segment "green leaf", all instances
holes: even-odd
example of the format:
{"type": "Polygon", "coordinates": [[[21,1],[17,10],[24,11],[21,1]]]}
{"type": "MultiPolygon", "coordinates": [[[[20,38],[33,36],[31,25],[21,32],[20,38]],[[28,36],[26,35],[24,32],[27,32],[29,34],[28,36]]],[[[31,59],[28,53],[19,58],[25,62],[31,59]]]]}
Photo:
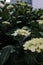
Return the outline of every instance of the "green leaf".
{"type": "Polygon", "coordinates": [[[36,63],[36,59],[34,55],[33,56],[32,52],[28,52],[30,53],[26,53],[24,57],[26,62],[27,62],[27,64],[31,65],[35,65],[36,63]]]}
{"type": "Polygon", "coordinates": [[[1,55],[0,56],[0,65],[3,65],[8,59],[10,55],[11,51],[11,47],[7,46],[3,48],[2,51],[1,55]]]}
{"type": "Polygon", "coordinates": [[[43,52],[42,52],[38,54],[37,59],[40,64],[43,65],[43,52]]]}

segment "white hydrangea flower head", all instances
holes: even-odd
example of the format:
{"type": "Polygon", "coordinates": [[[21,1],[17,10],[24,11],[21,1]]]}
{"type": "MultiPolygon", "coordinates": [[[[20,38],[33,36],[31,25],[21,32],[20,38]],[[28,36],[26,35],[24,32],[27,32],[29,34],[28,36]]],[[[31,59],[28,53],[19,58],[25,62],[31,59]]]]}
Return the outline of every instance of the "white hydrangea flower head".
{"type": "Polygon", "coordinates": [[[22,29],[18,29],[12,34],[10,34],[15,36],[18,35],[22,35],[26,36],[30,35],[30,32],[27,31],[22,29]]]}
{"type": "Polygon", "coordinates": [[[34,38],[30,40],[25,42],[24,46],[23,44],[24,50],[31,50],[32,52],[36,52],[35,51],[39,53],[39,52],[43,51],[43,38],[34,38]]]}

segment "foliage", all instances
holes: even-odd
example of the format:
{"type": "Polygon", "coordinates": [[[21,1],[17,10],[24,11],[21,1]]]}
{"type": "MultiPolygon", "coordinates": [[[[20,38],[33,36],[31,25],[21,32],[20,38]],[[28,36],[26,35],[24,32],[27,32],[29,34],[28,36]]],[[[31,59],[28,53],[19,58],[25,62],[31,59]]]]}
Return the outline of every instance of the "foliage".
{"type": "Polygon", "coordinates": [[[43,17],[42,19],[43,14],[43,10],[40,9],[36,10],[38,9],[34,10],[33,9],[32,7],[27,5],[27,3],[18,2],[14,4],[5,4],[5,6],[4,7],[0,7],[0,65],[33,65],[31,64],[36,65],[43,65],[43,50],[39,53],[36,51],[32,52],[31,50],[35,50],[34,49],[34,47],[31,48],[33,49],[30,50],[28,49],[25,50],[23,46],[23,44],[24,46],[27,41],[29,42],[25,45],[28,46],[25,48],[29,47],[28,48],[31,46],[27,47],[29,46],[27,45],[31,44],[32,47],[32,45],[37,44],[36,47],[38,46],[39,48],[40,44],[41,44],[42,47],[43,43],[43,17]],[[40,21],[41,19],[41,23],[40,21]],[[39,43],[39,46],[38,45],[39,43]]]}

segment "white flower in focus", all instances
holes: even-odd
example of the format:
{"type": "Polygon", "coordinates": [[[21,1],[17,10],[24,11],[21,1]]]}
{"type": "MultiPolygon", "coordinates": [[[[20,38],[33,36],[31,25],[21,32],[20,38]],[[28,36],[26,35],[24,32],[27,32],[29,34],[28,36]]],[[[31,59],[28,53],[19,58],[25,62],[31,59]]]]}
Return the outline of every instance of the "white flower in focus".
{"type": "Polygon", "coordinates": [[[31,50],[32,52],[36,52],[35,51],[39,53],[39,51],[40,53],[42,49],[43,51],[43,38],[34,38],[30,40],[25,42],[24,46],[23,44],[24,50],[31,50]]]}
{"type": "Polygon", "coordinates": [[[26,36],[30,35],[30,32],[27,31],[22,29],[18,29],[12,34],[10,34],[15,36],[18,35],[22,35],[26,36]]]}

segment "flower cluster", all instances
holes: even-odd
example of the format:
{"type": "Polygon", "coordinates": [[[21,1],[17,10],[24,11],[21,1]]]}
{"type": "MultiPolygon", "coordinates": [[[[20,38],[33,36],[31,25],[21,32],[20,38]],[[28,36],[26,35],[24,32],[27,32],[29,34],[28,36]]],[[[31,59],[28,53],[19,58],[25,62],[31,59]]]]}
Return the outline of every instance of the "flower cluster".
{"type": "Polygon", "coordinates": [[[8,4],[7,9],[11,9],[15,7],[13,5],[9,5],[8,4]]]}
{"type": "Polygon", "coordinates": [[[16,29],[18,30],[14,31],[14,33],[10,35],[16,36],[18,35],[22,35],[26,36],[30,35],[30,32],[27,31],[23,29],[16,29]]]}
{"type": "Polygon", "coordinates": [[[43,28],[43,20],[38,20],[39,26],[42,30],[43,28]]]}
{"type": "Polygon", "coordinates": [[[38,20],[39,24],[42,24],[43,26],[43,20],[38,20]]]}
{"type": "Polygon", "coordinates": [[[39,52],[43,51],[43,38],[34,38],[30,40],[25,42],[24,46],[23,44],[24,50],[31,50],[33,52],[39,52]]]}

